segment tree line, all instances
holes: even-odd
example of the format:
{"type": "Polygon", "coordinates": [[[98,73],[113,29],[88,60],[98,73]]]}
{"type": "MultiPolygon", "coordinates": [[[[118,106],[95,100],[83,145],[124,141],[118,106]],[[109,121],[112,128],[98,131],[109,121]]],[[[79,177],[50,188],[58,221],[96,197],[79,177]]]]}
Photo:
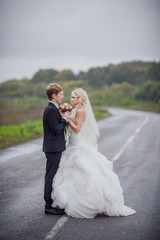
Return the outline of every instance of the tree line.
{"type": "Polygon", "coordinates": [[[159,102],[160,100],[160,62],[152,62],[135,61],[131,62],[125,62],[118,64],[109,64],[108,66],[91,68],[87,71],[81,71],[77,74],[74,74],[71,69],[66,70],[58,71],[54,69],[48,69],[42,70],[42,69],[35,73],[31,79],[25,78],[20,80],[14,79],[8,81],[0,84],[0,97],[16,97],[33,96],[37,96],[42,98],[46,98],[45,90],[47,85],[52,82],[56,82],[60,84],[64,87],[65,91],[68,89],[69,92],[72,87],[85,87],[89,90],[100,90],[102,91],[107,88],[112,90],[115,89],[122,84],[121,89],[123,89],[123,94],[128,93],[129,90],[131,95],[133,93],[129,89],[135,90],[133,97],[137,100],[159,102]]]}

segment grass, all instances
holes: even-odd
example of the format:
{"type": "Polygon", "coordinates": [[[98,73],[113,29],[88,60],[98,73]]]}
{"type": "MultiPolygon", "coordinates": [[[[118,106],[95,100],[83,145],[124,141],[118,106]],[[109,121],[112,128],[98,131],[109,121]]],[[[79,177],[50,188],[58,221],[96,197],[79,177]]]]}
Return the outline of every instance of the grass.
{"type": "Polygon", "coordinates": [[[102,107],[102,109],[97,107],[94,107],[93,109],[95,118],[97,119],[95,120],[99,120],[103,118],[108,117],[111,115],[108,111],[103,109],[102,107]]]}
{"type": "Polygon", "coordinates": [[[42,120],[28,120],[21,124],[13,125],[0,126],[0,148],[4,148],[9,146],[23,142],[40,137],[41,136],[42,136],[43,129],[42,126],[42,120]]]}

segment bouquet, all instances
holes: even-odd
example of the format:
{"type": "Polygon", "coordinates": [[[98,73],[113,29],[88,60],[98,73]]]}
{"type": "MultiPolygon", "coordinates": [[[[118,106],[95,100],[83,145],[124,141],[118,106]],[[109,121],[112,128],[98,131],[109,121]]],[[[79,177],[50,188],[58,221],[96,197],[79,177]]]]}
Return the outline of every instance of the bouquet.
{"type": "MultiPolygon", "coordinates": [[[[63,113],[67,111],[71,112],[72,110],[72,106],[68,103],[62,103],[59,108],[59,110],[62,114],[63,113]]],[[[66,143],[68,138],[70,135],[71,135],[69,131],[68,130],[68,126],[65,126],[64,131],[65,129],[65,133],[66,143]]]]}
{"type": "Polygon", "coordinates": [[[63,113],[67,111],[71,112],[72,110],[72,106],[68,103],[62,103],[59,108],[59,110],[63,113]]]}

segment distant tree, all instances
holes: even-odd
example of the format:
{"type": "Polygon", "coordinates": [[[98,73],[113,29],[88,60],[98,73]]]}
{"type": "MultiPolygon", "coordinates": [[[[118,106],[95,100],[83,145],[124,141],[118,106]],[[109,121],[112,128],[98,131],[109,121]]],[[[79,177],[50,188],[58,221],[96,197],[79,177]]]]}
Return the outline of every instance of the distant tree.
{"type": "Polygon", "coordinates": [[[36,84],[34,90],[34,96],[42,98],[47,98],[46,91],[46,87],[47,87],[45,83],[39,83],[41,84],[36,84]]]}
{"type": "Polygon", "coordinates": [[[115,83],[118,83],[127,82],[134,85],[143,85],[148,79],[146,75],[147,72],[151,64],[150,62],[144,63],[146,62],[137,61],[133,61],[135,62],[126,62],[119,64],[114,64],[116,65],[111,64],[105,67],[92,68],[88,70],[89,71],[85,74],[81,74],[81,77],[89,82],[92,86],[96,87],[100,87],[104,85],[105,84],[111,85],[115,83]]]}
{"type": "Polygon", "coordinates": [[[85,78],[89,83],[90,84],[95,87],[100,87],[106,82],[104,81],[103,81],[105,76],[102,72],[102,69],[100,68],[92,68],[90,69],[89,69],[85,77],[85,78]],[[101,74],[101,78],[100,76],[101,74]]]}
{"type": "Polygon", "coordinates": [[[46,83],[51,83],[55,81],[55,77],[58,72],[59,71],[57,71],[53,69],[49,69],[45,70],[40,70],[36,73],[35,74],[32,78],[31,81],[33,83],[45,82],[46,83]]]}
{"type": "Polygon", "coordinates": [[[157,62],[153,62],[151,65],[151,66],[148,71],[146,75],[148,79],[152,79],[151,80],[160,82],[160,62],[156,63],[157,62]]]}
{"type": "Polygon", "coordinates": [[[150,62],[134,61],[132,62],[125,62],[118,64],[109,64],[108,66],[91,68],[87,71],[81,71],[76,75],[70,69],[64,70],[59,72],[53,69],[41,70],[34,74],[31,80],[24,78],[20,80],[14,79],[0,84],[0,96],[17,97],[31,96],[42,97],[46,97],[45,90],[47,85],[52,82],[57,82],[64,87],[65,91],[65,95],[69,95],[68,100],[70,97],[70,93],[74,88],[79,87],[86,87],[87,91],[93,89],[95,95],[95,89],[100,102],[102,97],[104,100],[107,95],[107,101],[111,98],[116,98],[118,102],[124,95],[129,97],[132,96],[139,100],[150,101],[158,102],[160,98],[159,81],[160,83],[160,62],[150,62]],[[98,91],[100,93],[98,96],[98,91]]]}
{"type": "Polygon", "coordinates": [[[86,72],[82,71],[79,71],[78,76],[77,74],[77,79],[81,79],[85,80],[86,78],[86,72]]]}
{"type": "Polygon", "coordinates": [[[136,95],[135,97],[137,100],[150,101],[159,102],[160,100],[160,83],[151,81],[146,82],[142,87],[141,87],[139,91],[136,95]]]}
{"type": "Polygon", "coordinates": [[[16,79],[10,80],[1,84],[0,85],[0,95],[3,96],[9,97],[20,96],[20,97],[23,96],[25,91],[28,87],[29,83],[29,79],[25,78],[21,79],[23,80],[18,80],[16,79]]]}
{"type": "Polygon", "coordinates": [[[75,74],[70,70],[65,70],[58,72],[55,77],[55,81],[59,81],[57,82],[61,81],[65,81],[76,80],[77,78],[75,74]]]}
{"type": "Polygon", "coordinates": [[[124,62],[120,64],[114,65],[110,65],[108,66],[109,70],[109,74],[108,81],[109,84],[118,83],[127,82],[133,85],[142,85],[146,80],[147,82],[147,78],[145,78],[145,75],[151,63],[147,63],[139,61],[135,61],[131,62],[124,62]]]}

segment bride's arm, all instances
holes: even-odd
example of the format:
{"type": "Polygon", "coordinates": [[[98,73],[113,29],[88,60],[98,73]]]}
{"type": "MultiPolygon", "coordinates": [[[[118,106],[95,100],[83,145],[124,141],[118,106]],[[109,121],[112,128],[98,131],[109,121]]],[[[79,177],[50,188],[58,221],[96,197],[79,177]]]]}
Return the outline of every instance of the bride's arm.
{"type": "Polygon", "coordinates": [[[72,129],[77,133],[80,131],[82,124],[83,120],[84,122],[85,116],[85,110],[83,109],[78,109],[76,115],[76,123],[74,123],[69,117],[69,120],[68,121],[72,129]]]}

